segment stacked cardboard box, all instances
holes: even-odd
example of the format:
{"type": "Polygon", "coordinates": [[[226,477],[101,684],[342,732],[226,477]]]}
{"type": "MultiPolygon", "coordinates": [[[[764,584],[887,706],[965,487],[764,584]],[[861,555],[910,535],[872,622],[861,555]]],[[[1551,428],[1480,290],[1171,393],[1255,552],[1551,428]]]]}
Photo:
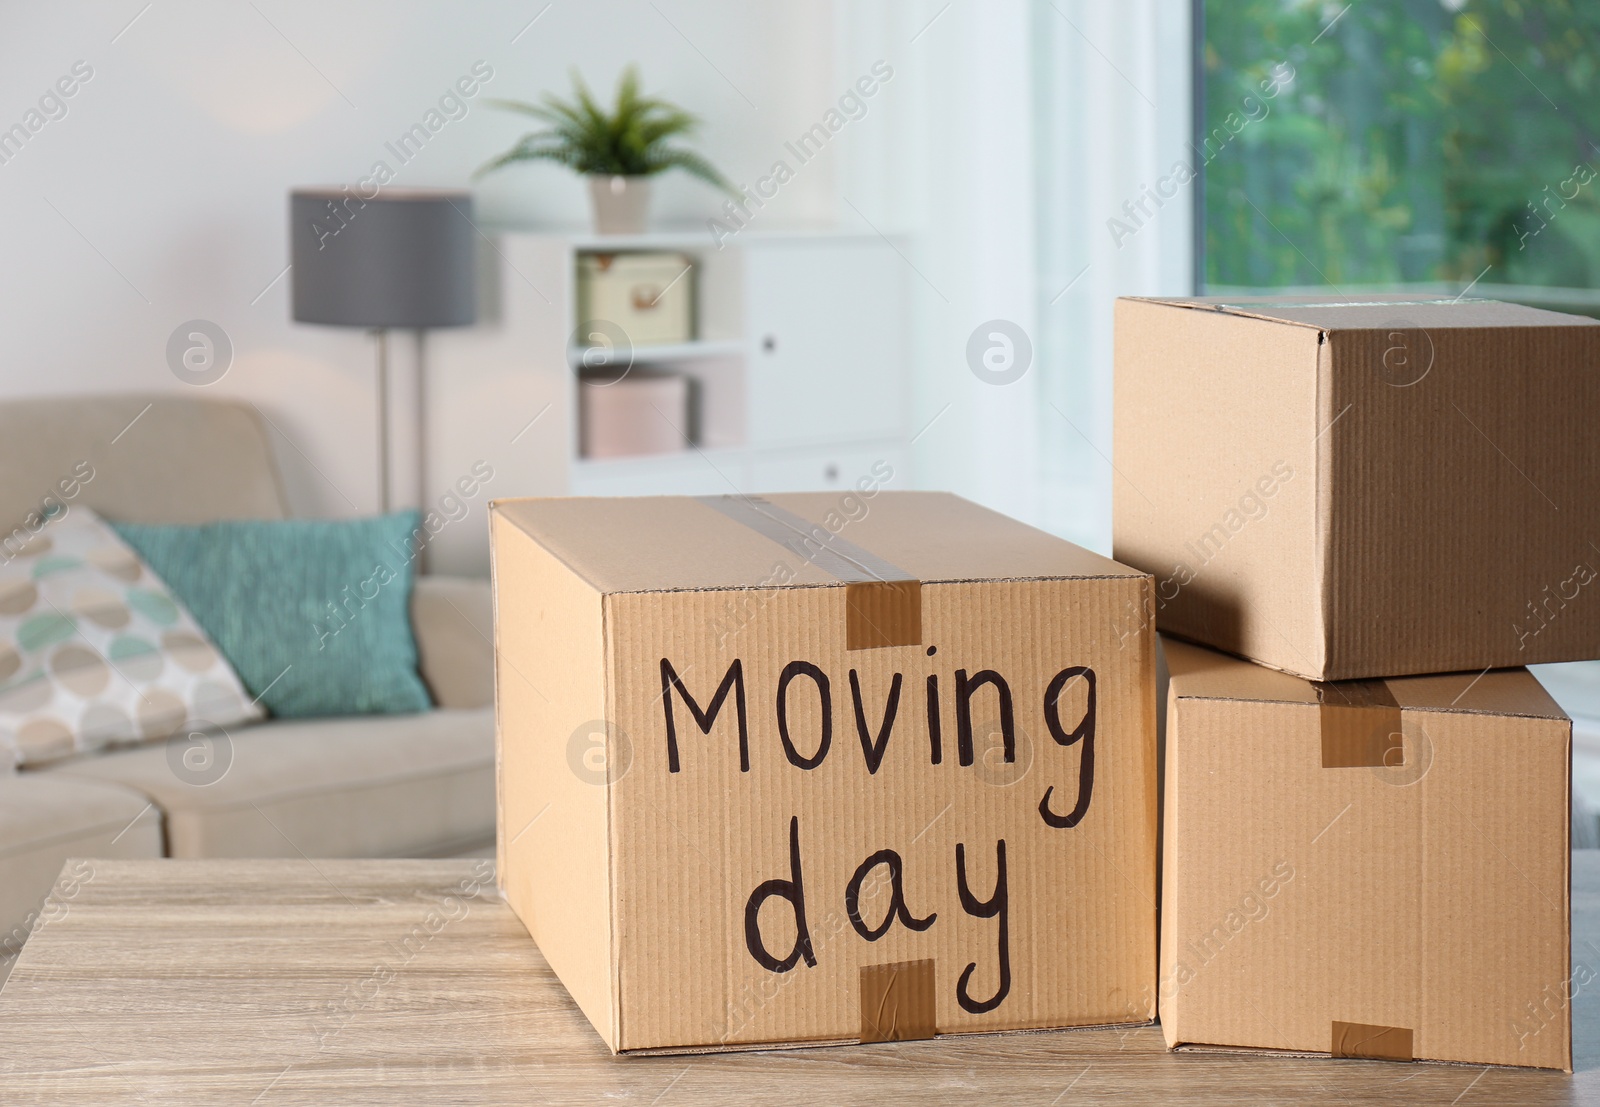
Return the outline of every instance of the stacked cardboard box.
{"type": "Polygon", "coordinates": [[[497,658],[499,877],[506,896],[583,1012],[614,1051],[686,1051],[1146,1022],[1155,1017],[1156,901],[1155,641],[1151,630],[1113,635],[1115,620],[1151,605],[1151,577],[946,494],[881,492],[868,485],[843,494],[497,501],[491,511],[497,658]]]}
{"type": "Polygon", "coordinates": [[[1153,607],[1129,615],[1119,634],[1156,622],[1164,632],[1250,660],[1167,641],[1160,1011],[1168,1044],[1570,1068],[1569,829],[1570,723],[1522,664],[1600,658],[1600,473],[1589,463],[1600,418],[1600,327],[1595,321],[1488,301],[1381,298],[1346,299],[1120,300],[1117,308],[1115,556],[1156,578],[1153,607]]]}

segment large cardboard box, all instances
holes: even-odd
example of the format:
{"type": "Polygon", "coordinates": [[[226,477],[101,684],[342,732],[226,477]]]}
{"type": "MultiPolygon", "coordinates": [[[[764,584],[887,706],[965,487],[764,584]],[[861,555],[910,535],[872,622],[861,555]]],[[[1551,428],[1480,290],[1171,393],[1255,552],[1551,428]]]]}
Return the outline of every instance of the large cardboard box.
{"type": "Polygon", "coordinates": [[[1116,310],[1114,557],[1154,574],[1159,629],[1310,678],[1335,680],[1502,667],[1600,657],[1600,466],[1592,463],[1600,420],[1600,325],[1594,320],[1484,300],[1441,301],[1374,296],[1348,302],[1335,298],[1121,299],[1116,310]]]}
{"type": "Polygon", "coordinates": [[[1167,1044],[1571,1069],[1571,998],[1587,979],[1574,979],[1570,963],[1569,720],[1526,669],[1321,685],[1164,637],[1169,680],[1165,715],[1160,1017],[1167,1044]]]}
{"type": "Polygon", "coordinates": [[[496,620],[500,880],[508,900],[598,1033],[616,1051],[701,1050],[1143,1022],[1154,1018],[1156,831],[1153,634],[1118,640],[1112,616],[1149,600],[1149,577],[948,494],[881,492],[750,497],[510,500],[493,504],[492,537],[496,620]]]}

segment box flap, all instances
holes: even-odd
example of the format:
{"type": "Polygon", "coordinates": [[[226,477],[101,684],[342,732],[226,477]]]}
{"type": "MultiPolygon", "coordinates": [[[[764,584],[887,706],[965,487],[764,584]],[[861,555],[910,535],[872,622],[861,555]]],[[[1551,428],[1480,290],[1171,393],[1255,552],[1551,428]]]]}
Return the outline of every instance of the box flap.
{"type": "Polygon", "coordinates": [[[1213,311],[1283,323],[1312,327],[1325,331],[1386,329],[1402,322],[1409,328],[1441,328],[1588,326],[1600,325],[1598,320],[1486,299],[1434,297],[1412,293],[1362,293],[1350,296],[1324,295],[1275,295],[1184,298],[1135,298],[1170,306],[1213,311]]]}
{"type": "MultiPolygon", "coordinates": [[[[1527,669],[1519,668],[1388,679],[1382,682],[1400,709],[1541,718],[1564,720],[1568,717],[1527,669]]],[[[1164,636],[1161,640],[1170,676],[1171,695],[1182,698],[1263,702],[1320,704],[1327,698],[1318,695],[1318,683],[1164,636]]],[[[1357,686],[1370,682],[1347,682],[1357,686]]]]}
{"type": "Polygon", "coordinates": [[[1144,574],[948,493],[881,492],[871,497],[837,492],[770,496],[517,499],[495,501],[493,510],[551,551],[599,591],[607,594],[835,585],[844,580],[907,579],[931,582],[1139,577],[1144,574]],[[783,542],[739,516],[764,519],[790,536],[783,542]]]}

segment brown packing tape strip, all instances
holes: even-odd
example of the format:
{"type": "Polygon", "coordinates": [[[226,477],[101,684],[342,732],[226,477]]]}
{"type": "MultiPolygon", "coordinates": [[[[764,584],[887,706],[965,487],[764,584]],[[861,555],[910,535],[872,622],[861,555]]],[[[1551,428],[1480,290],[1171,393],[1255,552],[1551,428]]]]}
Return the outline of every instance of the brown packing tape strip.
{"type": "Polygon", "coordinates": [[[860,1041],[864,1043],[929,1039],[936,1036],[935,977],[934,960],[927,959],[906,962],[860,966],[860,1041]]]}
{"type": "Polygon", "coordinates": [[[1401,708],[1384,682],[1380,680],[1312,683],[1318,698],[1323,768],[1394,767],[1403,764],[1401,708]]]}
{"type": "Polygon", "coordinates": [[[1413,1061],[1413,1032],[1410,1028],[1332,1021],[1330,1054],[1336,1058],[1350,1058],[1405,1061],[1413,1061]]]}
{"type": "Polygon", "coordinates": [[[827,530],[758,496],[697,496],[699,502],[766,537],[845,584],[846,648],[852,650],[917,645],[922,643],[920,582],[898,567],[827,530]]]}
{"type": "Polygon", "coordinates": [[[846,650],[857,650],[892,646],[919,645],[921,641],[921,619],[920,582],[913,580],[876,582],[851,582],[846,585],[846,650]]]}

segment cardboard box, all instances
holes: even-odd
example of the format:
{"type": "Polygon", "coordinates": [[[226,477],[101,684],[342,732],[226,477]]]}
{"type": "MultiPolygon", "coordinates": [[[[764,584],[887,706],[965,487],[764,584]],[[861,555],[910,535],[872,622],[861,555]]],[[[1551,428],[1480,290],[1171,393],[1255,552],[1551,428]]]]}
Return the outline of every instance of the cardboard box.
{"type": "MultiPolygon", "coordinates": [[[[678,253],[642,252],[634,253],[585,253],[577,256],[577,302],[580,323],[604,321],[621,328],[632,348],[688,342],[695,337],[693,299],[695,285],[692,259],[678,253]]],[[[600,331],[601,337],[589,341],[616,341],[615,337],[600,331]]]]}
{"type": "Polygon", "coordinates": [[[579,377],[580,455],[585,458],[597,459],[680,452],[689,449],[697,437],[692,403],[693,381],[681,373],[634,366],[583,372],[579,377]]]}
{"type": "Polygon", "coordinates": [[[1586,979],[1574,979],[1570,961],[1569,720],[1525,668],[1323,686],[1164,637],[1169,682],[1165,717],[1160,1020],[1168,1044],[1571,1069],[1571,997],[1586,979]]]}
{"type": "Polygon", "coordinates": [[[1600,471],[1591,459],[1600,422],[1600,325],[1594,320],[1484,300],[1442,301],[1373,296],[1354,302],[1284,298],[1118,301],[1116,321],[1114,556],[1156,576],[1158,628],[1307,678],[1345,680],[1600,658],[1600,471]]]}
{"type": "Polygon", "coordinates": [[[669,1051],[887,1040],[975,1032],[1146,1022],[1154,1016],[1156,828],[1153,635],[1119,641],[1110,631],[1113,612],[1149,600],[1149,577],[948,494],[880,492],[866,480],[861,491],[756,497],[509,500],[492,505],[492,540],[496,619],[500,878],[506,897],[580,1007],[614,1051],[669,1051]]]}

